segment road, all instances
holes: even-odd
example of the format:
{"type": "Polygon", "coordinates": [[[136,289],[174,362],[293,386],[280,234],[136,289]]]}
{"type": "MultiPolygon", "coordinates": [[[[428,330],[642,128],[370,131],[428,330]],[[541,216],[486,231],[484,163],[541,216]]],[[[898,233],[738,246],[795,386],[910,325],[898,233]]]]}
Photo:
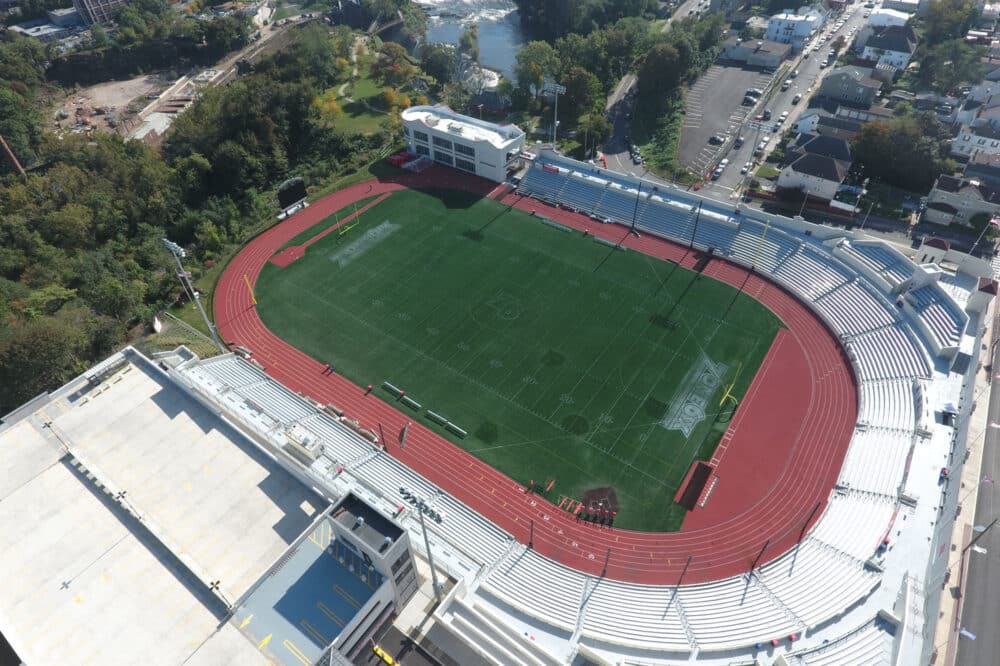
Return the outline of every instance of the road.
{"type": "Polygon", "coordinates": [[[864,24],[863,9],[859,4],[851,5],[844,15],[845,25],[838,31],[834,31],[831,22],[802,53],[791,61],[788,67],[790,86],[786,91],[780,91],[780,82],[775,82],[775,89],[772,95],[761,102],[749,116],[740,133],[746,140],[741,149],[732,149],[718,158],[727,157],[731,162],[718,180],[710,182],[704,187],[716,197],[735,196],[735,191],[747,181],[747,176],[741,174],[740,169],[746,162],[756,159],[762,162],[764,157],[753,158],[753,150],[762,141],[767,141],[766,155],[775,147],[782,132],[788,129],[807,108],[809,98],[818,89],[823,77],[831,71],[833,67],[821,68],[820,65],[830,51],[829,42],[821,43],[821,36],[831,34],[831,40],[843,34],[849,42],[848,34],[854,28],[859,28],[864,24]],[[783,111],[789,111],[789,116],[778,132],[772,133],[771,129],[783,111]],[[755,115],[763,114],[765,109],[771,110],[773,117],[771,121],[761,122],[752,121],[755,115]],[[801,101],[795,105],[792,101],[797,93],[802,95],[801,101]],[[796,70],[800,73],[794,78],[790,78],[790,74],[796,70]],[[821,46],[818,52],[812,50],[817,45],[821,46]]]}
{"type": "MultiPolygon", "coordinates": [[[[637,77],[631,72],[622,77],[606,101],[605,110],[613,127],[612,134],[602,150],[608,161],[608,165],[612,170],[635,175],[643,175],[648,172],[643,166],[635,165],[628,154],[628,148],[630,140],[631,108],[629,97],[634,94],[637,77]]],[[[682,18],[697,10],[701,0],[685,0],[664,24],[663,31],[668,30],[671,23],[675,18],[682,18]]]]}
{"type": "MultiPolygon", "coordinates": [[[[1000,607],[1000,528],[995,527],[978,538],[974,550],[969,551],[961,626],[974,635],[976,640],[961,637],[955,662],[957,666],[996,666],[1000,653],[1000,632],[996,631],[1000,607]]],[[[992,480],[1000,477],[1000,456],[996,455],[1000,429],[987,426],[982,456],[981,480],[975,513],[975,526],[986,526],[999,516],[995,496],[997,491],[992,480]]],[[[988,413],[988,424],[1000,422],[1000,395],[997,371],[1000,367],[1000,350],[995,344],[990,352],[993,376],[991,380],[988,413]]],[[[993,331],[996,338],[1000,321],[995,317],[993,331]]]]}
{"type": "MultiPolygon", "coordinates": [[[[742,124],[742,129],[734,130],[746,140],[740,149],[733,148],[733,141],[729,141],[712,160],[713,164],[725,157],[731,161],[719,180],[706,183],[705,187],[711,195],[719,198],[736,195],[745,178],[740,172],[741,167],[752,158],[752,152],[761,140],[768,140],[767,153],[775,146],[780,133],[771,134],[770,128],[783,110],[791,113],[781,129],[787,129],[805,109],[809,97],[818,87],[822,77],[833,68],[820,69],[820,65],[829,52],[829,48],[823,45],[817,53],[812,48],[821,43],[822,36],[828,34],[832,37],[847,35],[854,28],[860,28],[864,22],[864,9],[859,5],[852,5],[845,14],[845,25],[838,31],[834,31],[832,22],[805,51],[790,62],[787,72],[798,70],[798,76],[790,80],[792,85],[785,91],[780,91],[778,81],[772,94],[764,98],[742,124]],[[762,124],[752,121],[755,114],[762,114],[765,108],[770,109],[775,117],[772,121],[762,124]],[[802,93],[802,99],[797,105],[792,103],[794,95],[802,93]]],[[[632,73],[621,79],[607,101],[606,109],[613,128],[612,135],[605,145],[603,151],[611,170],[659,181],[642,165],[636,165],[629,155],[631,115],[636,78],[632,73]]],[[[680,6],[673,16],[684,16],[698,9],[698,0],[689,0],[680,6]]],[[[734,113],[737,109],[726,110],[734,113]]]]}

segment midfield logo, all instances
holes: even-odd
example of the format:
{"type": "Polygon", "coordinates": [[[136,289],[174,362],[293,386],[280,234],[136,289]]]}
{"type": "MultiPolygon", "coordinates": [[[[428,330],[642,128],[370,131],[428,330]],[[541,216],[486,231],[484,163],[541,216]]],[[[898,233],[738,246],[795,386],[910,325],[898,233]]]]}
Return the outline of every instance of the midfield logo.
{"type": "Polygon", "coordinates": [[[685,377],[681,387],[671,400],[668,412],[660,423],[665,429],[680,431],[689,438],[695,427],[706,418],[706,405],[719,387],[728,368],[726,364],[714,362],[703,353],[701,357],[691,368],[685,377]]]}

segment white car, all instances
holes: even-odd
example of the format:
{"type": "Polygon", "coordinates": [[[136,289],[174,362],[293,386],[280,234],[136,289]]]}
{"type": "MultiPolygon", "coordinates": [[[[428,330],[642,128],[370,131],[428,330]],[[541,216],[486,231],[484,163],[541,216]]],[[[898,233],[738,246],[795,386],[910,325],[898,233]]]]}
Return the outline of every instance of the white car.
{"type": "Polygon", "coordinates": [[[743,175],[747,174],[752,167],[753,163],[749,161],[745,163],[745,164],[741,169],[741,174],[743,175]]]}

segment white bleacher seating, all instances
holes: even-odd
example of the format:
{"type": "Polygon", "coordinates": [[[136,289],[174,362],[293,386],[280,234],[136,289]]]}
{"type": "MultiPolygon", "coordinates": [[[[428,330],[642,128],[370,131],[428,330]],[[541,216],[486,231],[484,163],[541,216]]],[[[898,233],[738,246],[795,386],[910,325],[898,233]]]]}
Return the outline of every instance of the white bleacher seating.
{"type": "Polygon", "coordinates": [[[749,645],[785,635],[803,629],[785,611],[754,582],[742,576],[702,585],[682,586],[679,595],[687,619],[698,644],[702,650],[723,650],[732,647],[749,645]]]}
{"type": "MultiPolygon", "coordinates": [[[[835,494],[825,509],[823,515],[810,533],[811,538],[831,546],[844,553],[861,561],[865,561],[874,555],[889,526],[895,508],[894,501],[888,498],[881,499],[854,493],[843,495],[835,494]]],[[[902,469],[898,469],[899,475],[902,476],[902,469]]]]}
{"type": "Polygon", "coordinates": [[[252,401],[259,406],[267,404],[267,411],[274,417],[284,423],[291,423],[314,413],[316,409],[304,401],[298,396],[277,382],[261,382],[235,389],[239,394],[252,401]]]}
{"type": "Polygon", "coordinates": [[[674,588],[662,586],[648,586],[623,583],[607,579],[595,579],[586,604],[582,635],[604,642],[615,644],[642,644],[651,649],[671,651],[687,651],[690,647],[679,613],[679,599],[673,599],[674,588]],[[627,617],[627,622],[621,621],[627,617]]]}
{"type": "Polygon", "coordinates": [[[405,487],[415,494],[427,498],[437,497],[430,506],[442,516],[441,523],[431,520],[425,522],[429,530],[440,534],[452,545],[480,563],[491,563],[502,557],[510,543],[508,535],[498,527],[449,495],[438,495],[435,487],[398,461],[385,454],[380,454],[365,462],[357,468],[348,471],[364,479],[376,487],[398,488],[405,487]]]}
{"type": "Polygon", "coordinates": [[[894,628],[886,623],[876,619],[840,639],[810,651],[789,656],[789,663],[794,666],[843,666],[848,664],[852,666],[890,666],[892,662],[894,642],[894,628]]]}
{"type": "Polygon", "coordinates": [[[772,277],[804,298],[811,301],[854,279],[854,273],[843,267],[831,256],[823,256],[807,246],[802,246],[802,250],[793,254],[776,270],[772,277]]]}
{"type": "Polygon", "coordinates": [[[865,570],[860,562],[846,557],[807,537],[795,548],[762,568],[760,573],[761,579],[771,592],[795,614],[811,627],[839,614],[871,592],[881,580],[878,574],[865,570]]]}
{"type": "Polygon", "coordinates": [[[771,273],[790,255],[798,248],[799,242],[792,239],[778,229],[768,228],[765,234],[765,225],[745,220],[731,246],[730,253],[734,259],[748,266],[752,265],[764,272],[771,273]]]}
{"type": "Polygon", "coordinates": [[[912,445],[913,435],[905,431],[871,428],[864,431],[857,431],[853,438],[840,475],[840,482],[849,484],[851,488],[895,496],[902,479],[907,459],[912,445]]]}
{"type": "Polygon", "coordinates": [[[912,303],[917,314],[925,323],[940,347],[957,347],[969,319],[943,291],[929,285],[909,292],[906,297],[912,303]]]}
{"type": "Polygon", "coordinates": [[[859,421],[875,427],[893,428],[911,431],[916,427],[918,413],[912,379],[872,382],[865,382],[859,385],[862,408],[859,413],[859,421]]]}
{"type": "Polygon", "coordinates": [[[230,387],[234,389],[257,382],[270,380],[268,376],[262,371],[245,360],[234,355],[226,355],[204,361],[199,365],[212,375],[230,387]]]}
{"type": "Polygon", "coordinates": [[[909,261],[900,254],[879,243],[863,242],[846,242],[841,245],[842,249],[875,273],[888,280],[891,276],[894,282],[901,276],[905,280],[912,272],[912,264],[907,267],[909,261]]]}
{"type": "Polygon", "coordinates": [[[930,368],[926,355],[922,347],[916,345],[904,331],[901,323],[891,327],[883,328],[857,336],[847,343],[848,348],[852,351],[856,360],[860,376],[864,380],[922,377],[930,376],[930,368]]]}
{"type": "Polygon", "coordinates": [[[524,551],[515,558],[509,558],[500,564],[488,579],[482,583],[482,589],[523,613],[570,632],[574,632],[586,577],[582,574],[558,564],[541,556],[529,549],[524,551]]]}
{"type": "Polygon", "coordinates": [[[887,309],[882,300],[857,281],[853,281],[829,292],[814,301],[814,306],[832,322],[836,330],[842,334],[852,335],[890,325],[895,321],[893,313],[887,309]]]}

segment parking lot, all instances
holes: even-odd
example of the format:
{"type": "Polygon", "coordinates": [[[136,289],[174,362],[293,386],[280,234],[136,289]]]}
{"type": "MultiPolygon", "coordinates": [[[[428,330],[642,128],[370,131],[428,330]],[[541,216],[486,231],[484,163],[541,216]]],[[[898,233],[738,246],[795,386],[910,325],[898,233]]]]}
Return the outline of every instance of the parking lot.
{"type": "Polygon", "coordinates": [[[708,138],[716,134],[733,136],[753,107],[741,105],[746,90],[753,88],[765,90],[773,74],[735,66],[715,64],[709,68],[689,90],[685,98],[685,118],[678,144],[678,158],[681,163],[696,173],[704,175],[720,156],[723,146],[711,145],[708,138]]]}

